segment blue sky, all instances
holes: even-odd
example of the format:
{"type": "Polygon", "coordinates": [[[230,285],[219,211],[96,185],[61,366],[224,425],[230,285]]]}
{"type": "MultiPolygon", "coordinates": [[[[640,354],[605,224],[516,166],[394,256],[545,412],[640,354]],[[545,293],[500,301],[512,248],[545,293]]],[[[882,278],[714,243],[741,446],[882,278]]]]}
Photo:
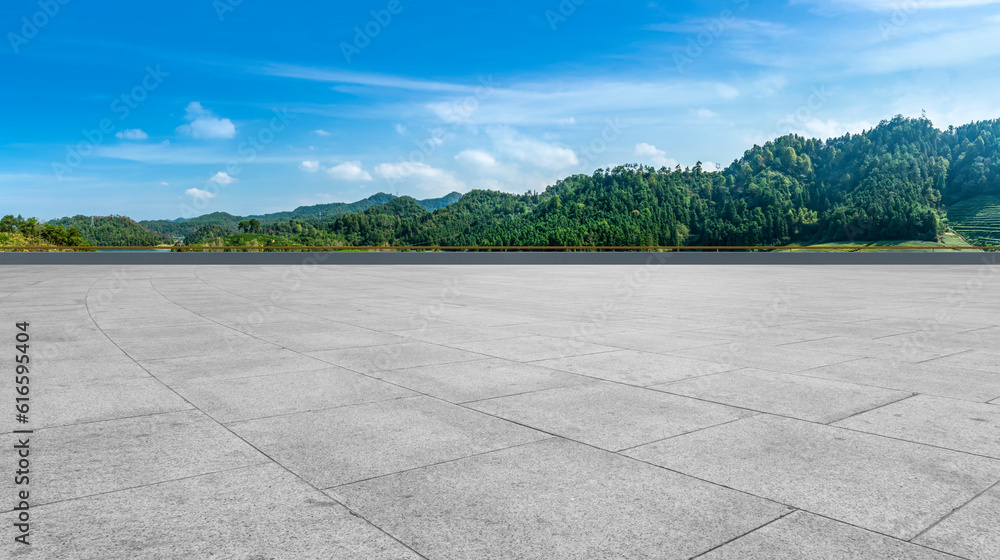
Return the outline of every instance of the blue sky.
{"type": "Polygon", "coordinates": [[[789,132],[823,138],[862,130],[896,114],[919,116],[923,110],[938,127],[1000,117],[1000,0],[746,0],[700,1],[555,0],[464,3],[428,0],[389,0],[338,2],[235,0],[177,0],[167,3],[66,0],[7,0],[0,18],[3,122],[0,137],[0,212],[50,219],[72,214],[120,214],[142,219],[187,217],[220,210],[243,215],[292,209],[300,205],[357,200],[381,191],[424,198],[483,187],[520,193],[542,189],[562,177],[628,161],[659,165],[729,164],[751,146],[789,132]]]}

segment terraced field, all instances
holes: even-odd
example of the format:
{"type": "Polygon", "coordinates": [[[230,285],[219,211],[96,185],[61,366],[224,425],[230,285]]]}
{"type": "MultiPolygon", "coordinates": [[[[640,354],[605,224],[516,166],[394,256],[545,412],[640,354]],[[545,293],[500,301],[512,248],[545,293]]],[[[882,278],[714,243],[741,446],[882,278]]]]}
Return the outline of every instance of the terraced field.
{"type": "Polygon", "coordinates": [[[950,227],[975,246],[1000,246],[1000,197],[994,196],[980,196],[956,204],[948,208],[948,216],[950,227]]]}

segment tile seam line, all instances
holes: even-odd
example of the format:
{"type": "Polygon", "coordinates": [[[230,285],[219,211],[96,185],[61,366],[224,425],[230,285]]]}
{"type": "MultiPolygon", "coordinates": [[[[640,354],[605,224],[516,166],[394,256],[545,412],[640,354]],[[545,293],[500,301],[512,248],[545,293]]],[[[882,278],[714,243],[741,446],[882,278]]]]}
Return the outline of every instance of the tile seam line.
{"type": "MultiPolygon", "coordinates": [[[[332,500],[383,534],[392,539],[424,560],[429,560],[420,553],[368,519],[359,515],[344,504],[329,496],[281,463],[216,419],[204,411],[145,368],[129,354],[118,347],[121,351],[140,367],[152,378],[203,414],[214,423],[255,450],[268,460],[318,493],[332,500]]],[[[170,304],[175,305],[192,313],[198,314],[174,302],[159,292],[153,284],[152,279],[160,271],[154,271],[146,279],[152,289],[170,304]]],[[[101,328],[91,314],[91,320],[112,343],[118,346],[101,328]]],[[[87,291],[88,299],[91,290],[102,279],[98,279],[87,291]]],[[[85,305],[90,316],[89,304],[85,297],[85,305]]]]}
{"type": "Polygon", "coordinates": [[[412,394],[388,398],[366,401],[313,409],[282,413],[267,416],[247,418],[243,418],[222,422],[225,426],[232,426],[256,421],[283,418],[300,414],[311,414],[320,413],[347,408],[386,403],[402,400],[418,398],[425,396],[420,394],[412,394]]]}
{"type": "Polygon", "coordinates": [[[915,541],[948,519],[980,497],[1000,485],[1000,480],[999,480],[972,497],[964,503],[956,507],[933,523],[908,540],[909,543],[915,541]]]}
{"type": "MultiPolygon", "coordinates": [[[[671,392],[663,390],[647,388],[648,389],[680,397],[684,397],[710,403],[756,413],[739,420],[767,416],[779,418],[848,431],[869,436],[902,442],[923,447],[938,449],[985,459],[992,461],[1000,461],[1000,458],[987,456],[967,451],[943,447],[936,445],[908,440],[892,436],[868,432],[854,428],[836,425],[765,411],[740,406],[671,392]]],[[[897,401],[877,406],[875,409],[920,395],[914,394],[897,401]]],[[[832,422],[839,422],[839,419],[832,422]]],[[[863,411],[857,415],[868,411],[863,411]]]]}
{"type": "MultiPolygon", "coordinates": [[[[808,372],[830,366],[821,366],[821,367],[804,370],[789,374],[811,379],[815,379],[857,385],[860,387],[874,388],[904,392],[913,392],[919,395],[924,395],[952,400],[969,403],[987,403],[990,401],[971,400],[963,398],[935,393],[917,391],[913,391],[880,385],[875,385],[867,383],[860,383],[853,381],[846,381],[813,375],[807,375],[808,372]]],[[[976,370],[965,370],[974,373],[989,373],[976,370]]],[[[849,362],[843,362],[835,365],[841,365],[849,362]]]]}
{"type": "Polygon", "coordinates": [[[736,536],[722,543],[689,558],[689,560],[695,560],[704,556],[714,551],[724,547],[753,533],[781,520],[790,515],[798,511],[803,511],[796,508],[789,506],[791,509],[779,516],[763,524],[736,536]]]}
{"type": "MultiPolygon", "coordinates": [[[[462,407],[477,412],[536,431],[544,433],[556,438],[582,445],[603,453],[608,453],[622,458],[628,460],[646,464],[655,468],[669,471],[682,476],[700,481],[711,485],[716,486],[761,500],[787,507],[794,507],[770,498],[759,496],[750,492],[734,488],[689,474],[652,463],[628,455],[624,455],[618,452],[605,449],[592,444],[525,424],[517,421],[508,419],[486,412],[466,407],[462,407]]],[[[748,418],[742,418],[735,421],[745,420],[748,418]]]]}
{"type": "Polygon", "coordinates": [[[869,409],[853,413],[843,418],[835,419],[825,423],[827,425],[832,425],[835,423],[847,420],[863,414],[877,410],[917,397],[920,394],[916,392],[910,392],[910,394],[899,399],[881,404],[869,409]]]}
{"type": "MultiPolygon", "coordinates": [[[[181,408],[136,415],[94,420],[90,420],[72,423],[49,425],[33,429],[35,433],[47,430],[69,428],[79,426],[85,426],[107,422],[113,422],[153,417],[190,411],[195,411],[202,412],[192,407],[190,408],[181,408]]],[[[12,431],[5,434],[13,434],[16,433],[12,431]]]]}
{"type": "MultiPolygon", "coordinates": [[[[303,355],[309,356],[302,352],[282,345],[282,344],[267,340],[225,324],[197,313],[180,304],[175,302],[157,290],[152,283],[152,279],[159,271],[153,273],[149,278],[150,286],[159,294],[170,303],[201,317],[245,335],[265,342],[303,355]]],[[[290,309],[279,305],[274,305],[275,308],[328,321],[333,323],[342,324],[381,334],[385,334],[385,332],[374,329],[333,320],[328,318],[290,309]]],[[[410,344],[418,342],[452,350],[457,350],[488,358],[496,358],[498,357],[478,352],[472,351],[436,343],[421,341],[416,341],[412,342],[404,342],[399,344],[410,344]]],[[[199,277],[197,274],[198,269],[203,268],[204,264],[196,267],[194,271],[195,278],[210,287],[241,298],[253,301],[251,298],[230,292],[214,285],[199,277]]],[[[309,357],[323,361],[332,365],[338,365],[338,367],[344,367],[337,364],[320,359],[310,355],[309,357]]],[[[473,360],[459,360],[453,363],[473,360]]]]}
{"type": "Polygon", "coordinates": [[[409,468],[356,480],[337,484],[320,489],[325,492],[330,491],[334,491],[338,488],[354,485],[412,472],[456,462],[528,446],[565,438],[539,430],[534,430],[545,435],[537,439],[500,448],[487,450],[470,454],[465,456],[442,460],[434,463],[409,468]]]}
{"type": "MultiPolygon", "coordinates": [[[[102,496],[124,492],[181,481],[222,473],[240,470],[245,470],[267,465],[274,464],[270,461],[260,461],[262,462],[252,463],[201,473],[153,482],[90,494],[57,500],[38,504],[38,508],[55,506],[61,504],[83,500],[92,499],[102,496]]],[[[1,512],[5,514],[14,511],[13,509],[1,512]]]]}

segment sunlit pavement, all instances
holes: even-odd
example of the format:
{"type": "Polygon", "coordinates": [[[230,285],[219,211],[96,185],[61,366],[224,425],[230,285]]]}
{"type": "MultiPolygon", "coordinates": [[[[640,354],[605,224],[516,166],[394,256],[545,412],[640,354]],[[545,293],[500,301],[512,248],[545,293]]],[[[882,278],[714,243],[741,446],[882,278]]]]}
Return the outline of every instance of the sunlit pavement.
{"type": "Polygon", "coordinates": [[[1000,558],[1000,273],[1000,267],[568,267],[218,266],[182,267],[0,266],[0,339],[13,356],[17,321],[30,323],[30,423],[15,424],[13,360],[2,377],[2,549],[19,559],[517,559],[703,559],[1000,558]],[[16,429],[31,429],[30,485],[14,486],[16,429]],[[17,491],[30,488],[30,547],[14,542],[17,491]]]}

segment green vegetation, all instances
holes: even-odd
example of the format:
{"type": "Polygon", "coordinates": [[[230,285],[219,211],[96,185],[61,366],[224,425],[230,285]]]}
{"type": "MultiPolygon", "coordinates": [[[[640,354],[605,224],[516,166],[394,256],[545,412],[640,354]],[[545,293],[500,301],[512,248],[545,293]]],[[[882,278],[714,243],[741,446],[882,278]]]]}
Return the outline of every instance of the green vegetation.
{"type": "Polygon", "coordinates": [[[26,219],[21,216],[6,215],[0,221],[0,247],[52,246],[71,247],[79,247],[89,245],[75,228],[66,229],[49,223],[43,224],[35,217],[26,219]]]}
{"type": "Polygon", "coordinates": [[[48,224],[75,229],[90,245],[99,246],[141,246],[172,245],[173,241],[170,237],[151,231],[125,216],[88,216],[79,215],[69,218],[63,218],[49,221],[48,224]]]}
{"type": "MultiPolygon", "coordinates": [[[[945,131],[935,129],[929,120],[897,117],[863,133],[823,141],[788,135],[752,148],[722,172],[706,172],[702,167],[669,169],[630,164],[566,178],[538,193],[515,194],[480,190],[423,201],[381,193],[358,202],[301,207],[291,212],[243,217],[218,212],[189,220],[142,222],[189,245],[251,247],[286,245],[319,246],[804,246],[824,245],[834,250],[843,245],[883,246],[920,244],[932,248],[958,247],[966,243],[1000,245],[1000,120],[974,123],[945,131]]],[[[136,225],[126,218],[115,217],[125,226],[136,225]]],[[[85,224],[74,223],[89,240],[85,224]]]]}
{"type": "Polygon", "coordinates": [[[990,195],[980,195],[951,205],[948,210],[949,225],[959,234],[972,244],[979,246],[1000,246],[1000,196],[990,195]]]}
{"type": "Polygon", "coordinates": [[[248,234],[236,234],[218,238],[192,245],[199,247],[224,247],[228,248],[223,252],[259,251],[268,252],[281,249],[268,249],[271,247],[293,246],[299,244],[289,239],[280,237],[260,234],[248,234]]]}
{"type": "MultiPolygon", "coordinates": [[[[140,225],[178,240],[186,238],[198,230],[210,226],[215,226],[230,231],[241,230],[240,223],[256,220],[260,226],[267,226],[294,221],[300,223],[312,223],[323,224],[334,220],[339,216],[360,212],[372,207],[385,204],[396,198],[393,194],[378,193],[365,199],[352,203],[334,203],[299,207],[292,211],[242,217],[222,212],[213,213],[189,219],[163,220],[150,220],[138,222],[140,225]]],[[[431,211],[444,207],[457,201],[463,196],[459,193],[454,192],[441,198],[422,200],[417,203],[431,211]]]]}
{"type": "Polygon", "coordinates": [[[638,165],[626,165],[568,178],[538,194],[515,195],[486,191],[473,191],[454,204],[428,214],[415,211],[412,204],[395,207],[388,204],[338,218],[326,228],[349,245],[518,245],[653,246],[697,245],[710,246],[783,246],[791,243],[812,244],[843,241],[854,244],[900,239],[937,243],[947,230],[945,200],[959,201],[970,195],[1000,194],[1000,170],[990,158],[1000,147],[1000,121],[973,124],[944,132],[934,129],[929,120],[898,117],[864,133],[824,141],[789,135],[753,148],[721,173],[706,173],[699,164],[692,169],[659,169],[638,165]],[[960,172],[950,175],[953,160],[960,172]]]}

